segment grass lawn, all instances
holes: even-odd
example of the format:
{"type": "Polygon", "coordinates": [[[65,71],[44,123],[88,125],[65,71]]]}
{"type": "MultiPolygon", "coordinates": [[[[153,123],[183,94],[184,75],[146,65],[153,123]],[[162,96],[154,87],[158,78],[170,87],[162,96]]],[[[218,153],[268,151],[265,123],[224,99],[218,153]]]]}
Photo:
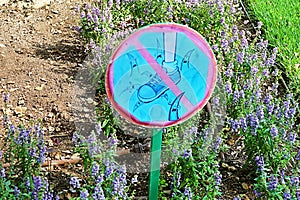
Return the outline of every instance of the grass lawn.
{"type": "Polygon", "coordinates": [[[255,18],[263,23],[263,28],[265,32],[265,37],[269,40],[271,44],[278,47],[282,62],[283,66],[286,70],[287,76],[292,80],[290,84],[291,89],[295,90],[299,96],[300,90],[298,86],[300,82],[300,54],[300,45],[299,47],[300,39],[300,25],[299,21],[300,15],[300,0],[275,0],[271,1],[261,0],[252,0],[247,2],[254,17],[255,18]]]}

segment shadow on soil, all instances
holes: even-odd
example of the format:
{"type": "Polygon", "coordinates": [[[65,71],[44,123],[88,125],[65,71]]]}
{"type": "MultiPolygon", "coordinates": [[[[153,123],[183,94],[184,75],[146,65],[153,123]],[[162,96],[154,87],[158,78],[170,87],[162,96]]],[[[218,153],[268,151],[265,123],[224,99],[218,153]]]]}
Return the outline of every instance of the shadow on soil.
{"type": "Polygon", "coordinates": [[[35,52],[36,55],[41,58],[46,60],[50,60],[50,63],[55,66],[57,66],[52,70],[58,73],[63,73],[69,76],[74,76],[78,70],[78,64],[83,62],[83,61],[85,57],[84,47],[81,41],[76,39],[70,40],[63,39],[53,44],[43,44],[37,43],[33,45],[35,52]],[[68,63],[76,63],[76,67],[69,67],[68,63]],[[53,64],[51,62],[52,60],[53,64]]]}

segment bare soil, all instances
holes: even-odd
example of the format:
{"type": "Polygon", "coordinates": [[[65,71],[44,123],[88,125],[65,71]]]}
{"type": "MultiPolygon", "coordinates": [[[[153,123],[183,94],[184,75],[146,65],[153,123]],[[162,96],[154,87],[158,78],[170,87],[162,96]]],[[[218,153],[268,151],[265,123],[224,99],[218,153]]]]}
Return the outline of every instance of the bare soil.
{"type": "MultiPolygon", "coordinates": [[[[51,1],[42,5],[43,0],[39,1],[40,7],[36,7],[34,2],[30,1],[10,1],[4,5],[0,5],[0,94],[9,93],[10,95],[8,108],[10,119],[13,123],[22,123],[27,124],[33,120],[37,122],[41,121],[45,134],[45,139],[48,149],[48,157],[54,160],[59,160],[72,157],[73,144],[71,140],[73,132],[75,129],[71,106],[74,77],[85,56],[84,51],[84,47],[79,35],[72,27],[78,23],[78,18],[72,14],[74,6],[78,3],[84,3],[79,0],[59,0],[51,1]]],[[[56,185],[55,190],[62,190],[68,188],[68,175],[71,173],[62,168],[55,167],[51,169],[54,173],[48,178],[56,185]]],[[[0,141],[4,136],[5,132],[1,125],[0,136],[0,141]]],[[[0,102],[0,108],[4,107],[2,99],[0,102]]]]}
{"type": "Polygon", "coordinates": [[[73,30],[73,26],[77,24],[77,18],[72,15],[72,10],[76,3],[82,3],[79,0],[75,1],[55,1],[38,9],[20,7],[13,2],[1,7],[0,16],[0,93],[6,92],[10,92],[10,105],[9,105],[11,120],[15,122],[25,121],[31,119],[42,119],[43,123],[44,129],[50,135],[71,135],[74,128],[72,121],[71,102],[72,98],[71,93],[73,85],[73,78],[78,68],[78,63],[81,63],[84,57],[84,48],[77,32],[73,30]]]}

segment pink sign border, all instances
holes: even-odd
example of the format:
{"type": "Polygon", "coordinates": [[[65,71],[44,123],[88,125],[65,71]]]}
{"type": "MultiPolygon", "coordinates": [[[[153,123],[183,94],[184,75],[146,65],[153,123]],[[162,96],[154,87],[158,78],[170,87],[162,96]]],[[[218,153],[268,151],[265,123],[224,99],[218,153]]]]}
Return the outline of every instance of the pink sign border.
{"type": "Polygon", "coordinates": [[[115,109],[119,112],[121,116],[135,124],[151,128],[160,128],[172,126],[179,124],[187,120],[193,116],[205,106],[211,96],[217,81],[217,62],[212,50],[207,42],[199,33],[192,29],[187,26],[175,23],[160,23],[158,24],[152,24],[139,29],[134,32],[120,44],[111,57],[108,67],[106,71],[105,82],[106,92],[110,101],[115,109]],[[172,32],[174,31],[183,32],[198,46],[209,59],[210,61],[208,68],[208,73],[206,83],[206,91],[204,99],[196,105],[194,110],[183,115],[179,120],[175,121],[153,122],[142,122],[140,121],[126,110],[120,106],[115,101],[113,97],[114,92],[113,85],[113,79],[114,75],[113,70],[113,63],[116,58],[125,51],[127,47],[123,47],[133,38],[138,38],[142,34],[150,29],[152,33],[153,32],[166,32],[166,28],[172,32]],[[211,81],[207,80],[211,78],[213,79],[211,81]],[[162,27],[165,30],[161,31],[162,27]],[[199,44],[199,40],[201,41],[199,44]]]}

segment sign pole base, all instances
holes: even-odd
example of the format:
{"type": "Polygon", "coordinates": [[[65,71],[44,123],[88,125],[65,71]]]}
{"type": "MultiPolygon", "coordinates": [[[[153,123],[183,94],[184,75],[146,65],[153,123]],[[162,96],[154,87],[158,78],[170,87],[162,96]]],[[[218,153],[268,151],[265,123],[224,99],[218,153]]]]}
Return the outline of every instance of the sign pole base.
{"type": "Polygon", "coordinates": [[[162,137],[162,129],[154,129],[152,130],[151,145],[151,161],[150,172],[149,191],[149,200],[156,200],[158,199],[159,187],[160,166],[161,151],[162,137]]]}

